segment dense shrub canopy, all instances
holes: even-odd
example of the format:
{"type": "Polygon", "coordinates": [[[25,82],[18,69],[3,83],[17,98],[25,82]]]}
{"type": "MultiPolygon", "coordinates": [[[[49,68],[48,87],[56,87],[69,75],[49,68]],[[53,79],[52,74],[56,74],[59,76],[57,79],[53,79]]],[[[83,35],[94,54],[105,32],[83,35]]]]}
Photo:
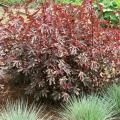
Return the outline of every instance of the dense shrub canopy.
{"type": "Polygon", "coordinates": [[[21,15],[18,13],[14,14],[6,8],[4,15],[7,19],[5,23],[2,18],[0,24],[0,48],[1,52],[0,56],[1,60],[4,60],[8,69],[12,76],[13,81],[17,81],[20,85],[27,84],[27,86],[25,89],[27,94],[33,95],[37,101],[41,97],[47,97],[51,98],[55,100],[67,100],[70,95],[74,94],[78,95],[82,90],[97,90],[107,83],[111,83],[118,80],[119,76],[120,66],[120,29],[113,29],[109,28],[109,24],[107,21],[103,21],[99,19],[92,5],[92,0],[84,0],[81,6],[55,4],[56,3],[51,4],[47,2],[39,6],[33,14],[30,14],[28,9],[26,8],[25,16],[21,15]],[[108,25],[102,29],[101,24],[108,25]]]}

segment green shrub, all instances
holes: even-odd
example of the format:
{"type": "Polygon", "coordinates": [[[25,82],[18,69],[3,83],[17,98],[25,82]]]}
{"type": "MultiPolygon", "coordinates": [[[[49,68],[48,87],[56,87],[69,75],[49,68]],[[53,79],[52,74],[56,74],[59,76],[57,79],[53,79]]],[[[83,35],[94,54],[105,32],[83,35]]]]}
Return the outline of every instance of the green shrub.
{"type": "Polygon", "coordinates": [[[83,97],[82,99],[78,99],[74,97],[72,99],[71,98],[69,102],[64,105],[65,110],[61,113],[62,118],[65,120],[107,120],[111,118],[112,118],[115,113],[112,110],[113,106],[105,101],[101,99],[97,96],[95,95],[91,95],[93,96],[83,97]]]}
{"type": "Polygon", "coordinates": [[[44,120],[44,116],[45,117],[42,112],[43,112],[43,107],[40,107],[40,109],[37,109],[34,104],[29,107],[28,102],[25,102],[21,100],[18,101],[14,102],[12,102],[8,101],[5,106],[2,110],[0,114],[0,120],[44,120]],[[38,113],[40,116],[41,117],[38,117],[38,113]]]}
{"type": "MultiPolygon", "coordinates": [[[[120,14],[117,12],[120,6],[120,2],[116,0],[99,0],[100,2],[99,6],[100,4],[102,11],[102,17],[101,15],[102,19],[109,21],[111,24],[115,25],[113,24],[119,24],[120,16],[120,14]]],[[[99,15],[100,10],[97,4],[96,3],[95,1],[94,6],[98,12],[99,15]]]]}
{"type": "Polygon", "coordinates": [[[119,9],[120,7],[120,0],[113,0],[116,4],[119,9]]]}
{"type": "Polygon", "coordinates": [[[114,110],[115,110],[120,113],[120,85],[117,85],[115,84],[107,88],[107,91],[105,93],[105,99],[110,102],[114,105],[116,106],[114,106],[114,110]]]}

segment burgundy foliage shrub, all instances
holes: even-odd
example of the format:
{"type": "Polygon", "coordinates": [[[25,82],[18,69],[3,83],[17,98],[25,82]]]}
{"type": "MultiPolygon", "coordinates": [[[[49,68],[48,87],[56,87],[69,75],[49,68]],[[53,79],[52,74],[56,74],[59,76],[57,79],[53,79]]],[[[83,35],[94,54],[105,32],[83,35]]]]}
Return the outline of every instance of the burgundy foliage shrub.
{"type": "Polygon", "coordinates": [[[8,70],[12,77],[12,81],[20,85],[25,85],[26,94],[32,95],[37,101],[42,97],[49,98],[55,100],[67,100],[70,95],[79,95],[83,90],[88,92],[100,89],[103,85],[114,82],[117,82],[120,77],[120,29],[102,28],[100,24],[110,24],[106,21],[99,19],[92,5],[92,0],[84,0],[81,6],[77,6],[69,4],[67,5],[56,4],[54,3],[51,4],[47,2],[40,5],[38,9],[32,14],[30,14],[26,7],[26,11],[25,16],[18,13],[14,14],[6,8],[4,14],[7,18],[6,23],[2,23],[4,19],[1,19],[0,26],[0,58],[5,61],[8,70]],[[27,16],[27,18],[24,17],[27,16]]]}

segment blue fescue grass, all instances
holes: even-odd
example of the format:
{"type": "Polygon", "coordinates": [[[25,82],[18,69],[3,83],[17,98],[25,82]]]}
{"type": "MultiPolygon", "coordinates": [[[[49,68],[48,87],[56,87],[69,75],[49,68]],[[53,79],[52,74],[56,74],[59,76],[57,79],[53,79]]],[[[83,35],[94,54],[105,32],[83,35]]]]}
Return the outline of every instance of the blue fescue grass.
{"type": "Polygon", "coordinates": [[[120,85],[113,84],[113,85],[107,88],[104,93],[105,93],[104,96],[106,100],[114,105],[114,110],[120,114],[120,85]]]}
{"type": "Polygon", "coordinates": [[[29,106],[28,102],[21,100],[17,100],[19,101],[13,102],[8,101],[5,106],[0,113],[0,120],[46,120],[45,117],[46,119],[46,115],[44,115],[44,107],[42,106],[39,108],[37,108],[34,104],[30,105],[29,106]]]}
{"type": "Polygon", "coordinates": [[[114,106],[113,105],[107,102],[103,99],[101,99],[96,95],[92,95],[87,97],[85,96],[83,97],[79,99],[80,98],[72,97],[69,101],[69,102],[64,105],[64,111],[61,112],[60,115],[63,120],[110,120],[115,114],[114,110],[113,112],[113,108],[114,106]]]}

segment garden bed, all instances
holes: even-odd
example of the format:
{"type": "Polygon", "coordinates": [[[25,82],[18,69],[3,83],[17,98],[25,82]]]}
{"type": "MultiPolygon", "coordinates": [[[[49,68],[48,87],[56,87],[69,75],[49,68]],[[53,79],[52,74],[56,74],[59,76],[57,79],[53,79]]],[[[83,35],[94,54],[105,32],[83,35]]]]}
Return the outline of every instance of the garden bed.
{"type": "Polygon", "coordinates": [[[41,100],[45,104],[40,111],[39,115],[42,119],[41,113],[45,113],[44,119],[46,120],[46,116],[55,120],[61,119],[64,120],[78,120],[82,119],[87,120],[101,120],[116,119],[115,116],[119,117],[120,111],[120,88],[119,84],[120,78],[120,27],[119,29],[120,22],[118,8],[117,4],[115,8],[113,1],[110,5],[105,4],[103,7],[101,3],[95,3],[91,0],[83,0],[82,5],[68,4],[60,4],[52,2],[46,2],[31,10],[26,4],[19,7],[17,6],[11,6],[0,8],[0,68],[0,103],[5,105],[0,113],[2,120],[7,120],[4,116],[6,117],[13,114],[14,117],[21,117],[20,114],[24,117],[29,116],[27,117],[33,116],[35,120],[38,115],[37,107],[41,100]],[[28,99],[28,103],[25,101],[20,101],[19,98],[28,99]],[[36,104],[35,106],[29,107],[34,100],[36,104]],[[26,115],[22,112],[26,110],[26,115]],[[21,113],[17,115],[17,111],[21,113]],[[44,112],[43,108],[46,108],[44,112]],[[14,112],[11,113],[12,109],[14,112]]]}

